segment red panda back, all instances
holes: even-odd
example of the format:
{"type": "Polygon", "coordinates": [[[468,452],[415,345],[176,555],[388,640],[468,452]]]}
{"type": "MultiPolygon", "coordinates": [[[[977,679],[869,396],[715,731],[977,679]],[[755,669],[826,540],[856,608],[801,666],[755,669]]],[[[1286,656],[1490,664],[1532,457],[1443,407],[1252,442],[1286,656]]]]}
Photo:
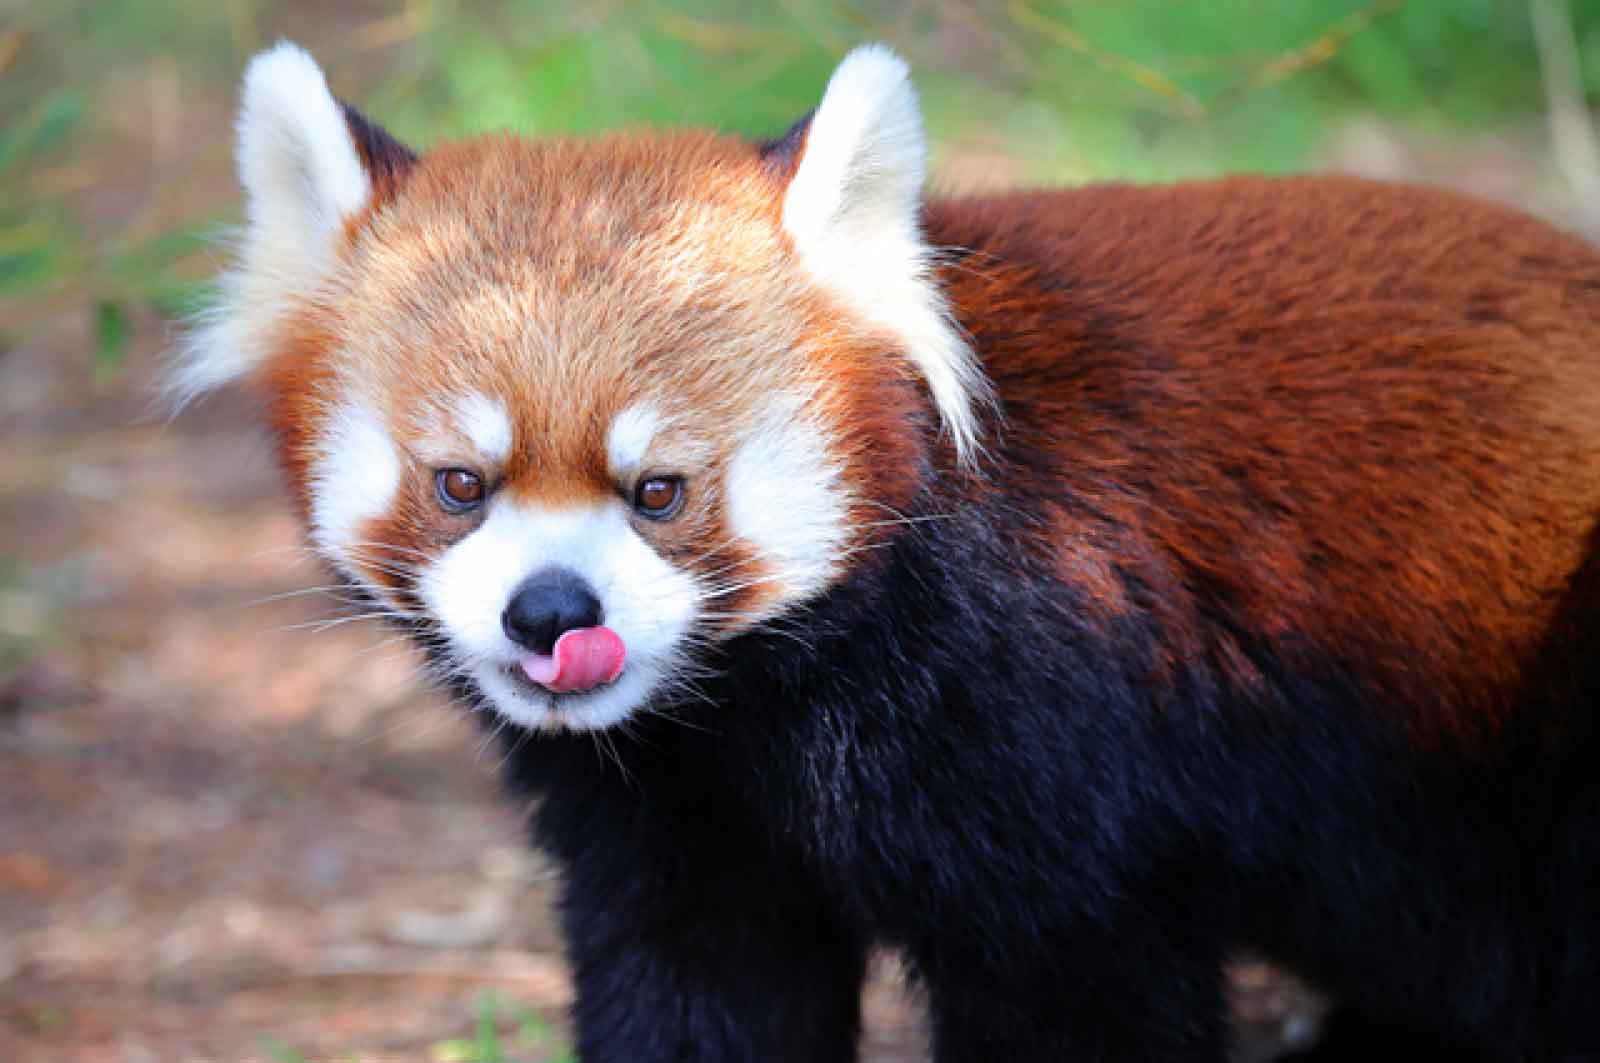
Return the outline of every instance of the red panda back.
{"type": "Polygon", "coordinates": [[[1452,194],[1342,179],[1237,180],[1159,188],[1107,187],[932,203],[926,219],[933,243],[968,250],[944,277],[959,320],[972,334],[1007,415],[1004,447],[1039,479],[1017,486],[1050,508],[1051,540],[1039,545],[1107,619],[1138,609],[1163,622],[1172,656],[1158,670],[1203,653],[1249,684],[1256,678],[1237,640],[1252,639],[1304,666],[1315,658],[1349,661],[1384,697],[1415,708],[1451,704],[1466,716],[1418,719],[1424,730],[1475,730],[1506,712],[1569,584],[1584,560],[1600,509],[1600,258],[1586,245],[1519,214],[1452,194]]]}

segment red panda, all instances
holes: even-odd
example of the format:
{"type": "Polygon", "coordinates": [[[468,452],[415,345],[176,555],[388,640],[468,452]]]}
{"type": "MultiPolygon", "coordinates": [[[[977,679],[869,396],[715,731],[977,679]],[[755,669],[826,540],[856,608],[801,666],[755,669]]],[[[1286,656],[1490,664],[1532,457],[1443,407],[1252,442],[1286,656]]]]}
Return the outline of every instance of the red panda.
{"type": "Polygon", "coordinates": [[[1600,255],[1524,215],[1442,191],[1326,177],[1097,188],[926,200],[919,112],[901,60],[871,45],[843,60],[813,114],[770,143],[699,132],[629,132],[580,141],[484,136],[415,154],[333,97],[313,60],[287,43],[256,57],[245,78],[237,155],[249,211],[239,259],[172,376],[179,402],[236,380],[260,394],[309,541],[353,590],[385,609],[465,703],[524,732],[507,751],[511,785],[540,796],[533,833],[560,862],[580,1059],[598,1061],[837,1061],[855,1058],[864,957],[876,943],[901,948],[927,998],[938,1061],[1222,1060],[1227,1050],[1221,964],[1231,948],[1256,948],[1335,993],[1350,1031],[1468,1059],[1543,1060],[1600,1048],[1590,1012],[1600,985],[1600,255]],[[597,761],[588,742],[603,728],[617,757],[597,761]]]}

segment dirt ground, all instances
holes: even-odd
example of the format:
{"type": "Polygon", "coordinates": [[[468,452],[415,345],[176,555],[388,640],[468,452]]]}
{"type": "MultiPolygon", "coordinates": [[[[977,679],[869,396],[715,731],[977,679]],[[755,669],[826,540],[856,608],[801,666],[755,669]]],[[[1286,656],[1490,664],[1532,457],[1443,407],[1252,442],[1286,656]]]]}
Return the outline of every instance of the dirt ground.
{"type": "MultiPolygon", "coordinates": [[[[524,813],[496,790],[496,755],[462,711],[420,691],[409,651],[314,588],[325,578],[301,548],[252,413],[239,398],[221,397],[170,423],[149,415],[149,391],[169,327],[155,317],[139,319],[127,366],[110,381],[94,376],[81,300],[29,308],[0,338],[0,645],[10,663],[0,673],[0,1060],[102,1063],[332,1059],[447,1061],[446,1039],[470,1036],[484,991],[494,989],[506,1015],[523,1008],[550,1021],[557,1044],[570,991],[549,911],[554,871],[522,843],[524,813]]],[[[1358,129],[1345,147],[1382,170],[1468,174],[1489,194],[1525,199],[1550,184],[1503,144],[1475,160],[1358,129]]],[[[866,1059],[877,1063],[924,1058],[918,1013],[887,970],[869,989],[866,1059]]],[[[1265,1025],[1293,1012],[1283,985],[1252,967],[1237,980],[1248,1012],[1265,1025]]],[[[201,189],[228,188],[217,158],[201,173],[201,189]]],[[[546,1059],[554,1048],[530,1047],[520,1059],[546,1059]]],[[[130,210],[112,199],[97,210],[130,210]]]]}

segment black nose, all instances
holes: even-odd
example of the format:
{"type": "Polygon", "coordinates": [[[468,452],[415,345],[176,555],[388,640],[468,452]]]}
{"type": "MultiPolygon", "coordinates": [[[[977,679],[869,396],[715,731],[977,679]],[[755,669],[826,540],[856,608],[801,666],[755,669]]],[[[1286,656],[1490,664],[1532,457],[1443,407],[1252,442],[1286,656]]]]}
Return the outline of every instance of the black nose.
{"type": "Polygon", "coordinates": [[[601,605],[584,579],[567,569],[551,568],[534,574],[517,589],[502,616],[502,627],[509,639],[534,653],[550,655],[556,642],[565,631],[600,625],[602,618],[601,605]]]}

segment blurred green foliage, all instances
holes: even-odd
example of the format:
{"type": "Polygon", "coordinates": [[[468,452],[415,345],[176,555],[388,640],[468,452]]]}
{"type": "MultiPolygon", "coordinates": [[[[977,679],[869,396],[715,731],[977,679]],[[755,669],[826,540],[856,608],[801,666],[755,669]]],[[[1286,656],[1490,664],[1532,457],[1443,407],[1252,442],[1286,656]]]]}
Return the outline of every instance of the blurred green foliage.
{"type": "MultiPolygon", "coordinates": [[[[100,370],[115,369],[127,341],[130,306],[173,315],[194,304],[196,280],[215,270],[205,239],[238,207],[216,195],[185,200],[176,217],[131,215],[110,226],[85,221],[83,201],[99,180],[114,184],[140,142],[129,91],[159,100],[166,82],[182,117],[203,102],[229,107],[238,71],[252,50],[290,35],[320,55],[336,88],[404,138],[418,144],[478,130],[508,128],[532,135],[591,132],[633,123],[710,125],[751,135],[774,135],[813,105],[832,65],[851,44],[877,38],[900,48],[916,65],[938,159],[952,144],[1008,161],[1007,176],[1046,183],[1115,177],[1148,180],[1246,170],[1282,172],[1307,166],[1321,141],[1351,117],[1372,115],[1446,133],[1535,118],[1542,110],[1539,63],[1526,0],[994,0],[977,4],[940,0],[595,3],[438,0],[330,5],[273,5],[261,0],[58,1],[25,5],[0,28],[0,300],[81,290],[100,370]]],[[[1589,99],[1600,97],[1600,0],[1568,0],[1589,99]]],[[[217,168],[226,155],[223,130],[214,117],[206,128],[214,150],[198,157],[217,168]]]]}
{"type": "Polygon", "coordinates": [[[62,204],[47,200],[31,204],[23,198],[30,190],[49,195],[47,190],[28,187],[29,169],[58,156],[64,143],[82,123],[84,105],[78,94],[57,90],[30,106],[20,99],[6,100],[4,113],[17,115],[0,128],[0,292],[23,292],[46,284],[69,267],[74,235],[62,204]]]}

